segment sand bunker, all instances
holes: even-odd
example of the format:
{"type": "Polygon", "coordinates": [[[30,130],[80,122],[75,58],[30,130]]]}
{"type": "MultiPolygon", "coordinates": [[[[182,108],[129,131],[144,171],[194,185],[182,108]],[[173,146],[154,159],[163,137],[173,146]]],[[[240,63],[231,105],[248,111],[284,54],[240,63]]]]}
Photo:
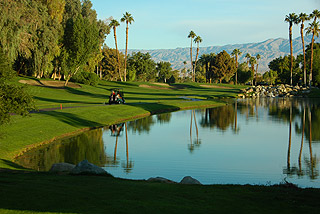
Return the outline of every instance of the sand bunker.
{"type": "Polygon", "coordinates": [[[170,89],[165,87],[160,87],[147,85],[141,84],[143,85],[139,85],[139,87],[148,88],[156,89],[165,90],[170,89]]]}
{"type": "Polygon", "coordinates": [[[222,86],[212,85],[200,85],[201,87],[210,88],[214,88],[227,89],[232,89],[234,88],[222,86]]]}
{"type": "MultiPolygon", "coordinates": [[[[48,87],[55,88],[64,88],[64,81],[54,81],[38,80],[19,80],[20,83],[36,86],[48,87]]],[[[67,86],[67,87],[76,88],[80,88],[82,87],[78,84],[71,82],[69,82],[67,86]]]]}

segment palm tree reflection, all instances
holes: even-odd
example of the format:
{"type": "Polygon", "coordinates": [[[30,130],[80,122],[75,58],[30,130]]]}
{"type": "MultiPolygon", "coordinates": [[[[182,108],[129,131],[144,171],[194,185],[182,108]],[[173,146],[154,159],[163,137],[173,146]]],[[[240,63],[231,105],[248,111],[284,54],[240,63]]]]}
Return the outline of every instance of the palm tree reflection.
{"type": "Polygon", "coordinates": [[[196,118],[195,110],[191,110],[191,114],[190,131],[190,144],[188,146],[189,151],[192,152],[194,151],[195,147],[199,147],[201,143],[201,140],[199,140],[198,128],[196,118]],[[192,126],[193,119],[194,117],[194,122],[196,130],[196,139],[193,140],[192,134],[193,124],[192,126]]]}

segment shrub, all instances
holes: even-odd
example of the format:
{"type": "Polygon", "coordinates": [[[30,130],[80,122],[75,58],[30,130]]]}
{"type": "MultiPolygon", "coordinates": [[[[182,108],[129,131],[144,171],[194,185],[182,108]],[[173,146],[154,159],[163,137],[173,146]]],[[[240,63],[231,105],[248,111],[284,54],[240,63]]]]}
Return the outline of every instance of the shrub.
{"type": "Polygon", "coordinates": [[[98,76],[94,73],[92,73],[81,71],[83,72],[80,72],[75,75],[71,78],[71,81],[83,84],[95,86],[97,85],[99,80],[98,76]]]}

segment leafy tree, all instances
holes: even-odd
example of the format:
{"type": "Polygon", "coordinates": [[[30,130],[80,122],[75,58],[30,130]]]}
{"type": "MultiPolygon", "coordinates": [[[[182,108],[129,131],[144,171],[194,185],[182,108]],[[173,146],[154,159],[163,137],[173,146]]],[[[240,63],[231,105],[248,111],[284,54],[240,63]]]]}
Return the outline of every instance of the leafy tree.
{"type": "Polygon", "coordinates": [[[134,52],[128,58],[128,70],[130,81],[135,81],[133,80],[140,81],[146,81],[155,80],[156,74],[156,63],[151,59],[151,55],[148,53],[134,52]]]}
{"type": "Polygon", "coordinates": [[[289,23],[289,34],[290,50],[291,61],[290,72],[290,85],[292,85],[292,80],[293,64],[293,56],[292,39],[292,29],[293,23],[297,23],[298,17],[295,13],[291,13],[288,15],[286,15],[285,19],[286,20],[284,21],[289,23]]]}
{"type": "Polygon", "coordinates": [[[218,79],[220,83],[221,83],[223,79],[227,81],[225,82],[229,82],[230,78],[233,76],[236,70],[234,59],[230,57],[230,56],[226,51],[222,51],[216,56],[214,66],[213,64],[213,69],[214,77],[218,79]]]}
{"type": "Polygon", "coordinates": [[[199,59],[199,63],[205,73],[206,81],[210,83],[211,83],[213,78],[214,78],[213,68],[214,62],[215,64],[215,59],[216,55],[215,53],[211,53],[209,54],[205,54],[201,55],[199,59]]]}
{"type": "Polygon", "coordinates": [[[169,79],[172,75],[172,71],[171,64],[168,62],[164,62],[160,61],[162,62],[158,62],[156,66],[156,70],[157,72],[158,78],[157,78],[159,82],[163,82],[166,83],[168,78],[169,79]]]}
{"type": "Polygon", "coordinates": [[[192,77],[192,81],[195,81],[194,76],[194,70],[192,57],[193,53],[192,48],[193,40],[196,36],[196,34],[191,30],[188,36],[188,38],[192,39],[191,40],[190,53],[191,62],[190,60],[191,64],[192,77]]]}
{"type": "MultiPolygon", "coordinates": [[[[313,50],[313,61],[312,65],[313,73],[312,71],[313,76],[313,80],[314,84],[315,85],[319,86],[320,84],[320,43],[314,43],[313,50]]],[[[308,46],[307,44],[306,50],[307,68],[310,69],[311,61],[311,44],[309,44],[308,46]]]]}
{"type": "Polygon", "coordinates": [[[85,64],[92,55],[91,55],[95,50],[99,48],[98,44],[99,32],[95,23],[90,23],[90,20],[87,18],[83,18],[80,14],[75,18],[70,18],[67,22],[65,31],[63,57],[64,55],[63,71],[66,77],[65,87],[67,85],[69,80],[73,75],[77,73],[80,68],[85,65],[85,64]]]}
{"type": "Polygon", "coordinates": [[[103,79],[114,81],[115,81],[119,80],[118,65],[118,57],[119,55],[120,65],[120,66],[123,70],[124,66],[124,55],[123,53],[116,50],[117,49],[112,49],[105,46],[104,46],[102,50],[102,53],[103,57],[100,63],[100,68],[102,72],[103,79]]]}
{"type": "Polygon", "coordinates": [[[316,20],[317,16],[315,14],[315,18],[314,22],[310,23],[308,28],[306,28],[307,32],[307,34],[311,34],[312,33],[311,47],[311,51],[310,66],[309,84],[310,87],[312,82],[313,62],[313,52],[314,40],[315,36],[318,37],[319,37],[320,29],[319,22],[316,22],[316,20]]]}
{"type": "Polygon", "coordinates": [[[269,83],[270,84],[275,84],[276,80],[278,76],[276,71],[270,70],[269,71],[264,73],[263,76],[263,80],[269,83]]]}
{"type": "Polygon", "coordinates": [[[28,115],[30,110],[34,110],[34,103],[32,98],[26,91],[25,87],[15,85],[10,83],[10,79],[14,77],[14,71],[12,70],[7,58],[0,48],[0,125],[1,125],[10,121],[10,114],[12,113],[24,116],[28,115]]]}
{"type": "Polygon", "coordinates": [[[231,55],[235,57],[236,67],[235,83],[236,85],[237,83],[237,76],[238,62],[238,58],[240,54],[241,56],[242,52],[238,49],[234,49],[231,54],[231,55]]]}
{"type": "Polygon", "coordinates": [[[126,77],[127,73],[126,75],[127,63],[127,56],[128,40],[128,34],[129,24],[130,24],[135,21],[134,20],[131,14],[127,12],[126,12],[121,19],[121,22],[126,22],[126,41],[125,58],[124,75],[124,81],[126,81],[126,77]]]}
{"type": "Polygon", "coordinates": [[[238,75],[238,82],[240,83],[244,83],[242,84],[246,83],[253,78],[252,72],[250,70],[246,62],[241,63],[238,67],[237,71],[238,75]]]}

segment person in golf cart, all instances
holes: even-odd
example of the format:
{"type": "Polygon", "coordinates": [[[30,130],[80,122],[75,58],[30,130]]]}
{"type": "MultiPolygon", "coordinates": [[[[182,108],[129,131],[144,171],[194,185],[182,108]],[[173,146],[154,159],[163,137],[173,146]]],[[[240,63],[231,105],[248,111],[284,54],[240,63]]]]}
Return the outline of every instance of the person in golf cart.
{"type": "Polygon", "coordinates": [[[123,95],[123,92],[119,89],[113,89],[110,96],[109,97],[109,104],[124,104],[125,102],[123,95]]]}

